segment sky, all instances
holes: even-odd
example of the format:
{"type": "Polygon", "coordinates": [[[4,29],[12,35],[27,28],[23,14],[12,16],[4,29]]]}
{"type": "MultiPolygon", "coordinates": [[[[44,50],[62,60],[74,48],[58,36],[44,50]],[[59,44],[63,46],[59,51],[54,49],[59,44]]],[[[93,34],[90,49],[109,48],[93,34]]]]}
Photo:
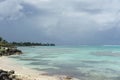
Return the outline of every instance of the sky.
{"type": "Polygon", "coordinates": [[[45,42],[54,43],[60,45],[82,45],[80,44],[89,45],[87,44],[94,45],[105,45],[120,44],[120,23],[119,25],[120,19],[120,0],[0,0],[0,36],[1,36],[9,41],[22,41],[41,42],[45,42]]]}

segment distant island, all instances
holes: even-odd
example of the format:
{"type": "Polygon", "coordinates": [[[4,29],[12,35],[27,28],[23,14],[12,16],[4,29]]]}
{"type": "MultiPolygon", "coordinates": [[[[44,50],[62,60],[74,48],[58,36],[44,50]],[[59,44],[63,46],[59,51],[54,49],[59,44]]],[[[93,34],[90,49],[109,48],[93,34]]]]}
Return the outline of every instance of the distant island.
{"type": "Polygon", "coordinates": [[[0,38],[0,46],[10,47],[19,46],[55,46],[55,44],[51,43],[43,43],[31,42],[9,42],[5,40],[1,37],[0,38]]]}
{"type": "Polygon", "coordinates": [[[15,46],[55,46],[55,44],[51,43],[40,43],[28,42],[12,42],[11,44],[15,46]]]}

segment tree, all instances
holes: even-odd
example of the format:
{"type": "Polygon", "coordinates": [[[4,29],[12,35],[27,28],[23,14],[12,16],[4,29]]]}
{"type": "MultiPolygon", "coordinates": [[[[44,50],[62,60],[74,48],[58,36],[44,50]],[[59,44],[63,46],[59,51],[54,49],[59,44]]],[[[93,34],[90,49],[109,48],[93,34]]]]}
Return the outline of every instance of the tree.
{"type": "Polygon", "coordinates": [[[3,40],[1,36],[0,38],[0,42],[3,40]]]}

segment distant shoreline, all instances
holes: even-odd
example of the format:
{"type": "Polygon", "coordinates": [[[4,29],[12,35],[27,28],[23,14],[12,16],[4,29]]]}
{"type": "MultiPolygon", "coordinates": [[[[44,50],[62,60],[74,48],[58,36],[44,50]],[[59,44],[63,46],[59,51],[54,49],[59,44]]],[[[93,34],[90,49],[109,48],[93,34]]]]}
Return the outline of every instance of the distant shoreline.
{"type": "Polygon", "coordinates": [[[11,44],[13,44],[15,46],[55,46],[55,44],[51,43],[42,43],[30,42],[11,42],[11,44]]]}

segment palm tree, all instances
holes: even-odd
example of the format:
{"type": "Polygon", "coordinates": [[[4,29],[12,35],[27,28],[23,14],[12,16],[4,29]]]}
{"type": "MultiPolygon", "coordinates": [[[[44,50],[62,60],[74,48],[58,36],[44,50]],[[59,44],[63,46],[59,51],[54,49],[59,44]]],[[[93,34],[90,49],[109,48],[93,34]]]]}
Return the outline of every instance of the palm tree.
{"type": "Polygon", "coordinates": [[[3,40],[1,36],[0,38],[0,42],[3,40]]]}

